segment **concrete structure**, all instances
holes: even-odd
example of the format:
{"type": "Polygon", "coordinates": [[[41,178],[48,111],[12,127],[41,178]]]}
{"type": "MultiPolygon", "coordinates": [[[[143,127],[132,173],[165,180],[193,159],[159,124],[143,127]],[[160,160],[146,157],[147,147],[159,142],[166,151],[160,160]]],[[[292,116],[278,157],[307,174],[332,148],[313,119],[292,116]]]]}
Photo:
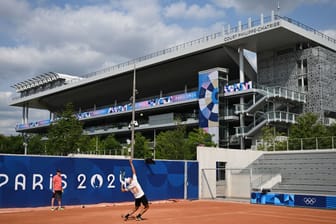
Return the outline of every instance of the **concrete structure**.
{"type": "Polygon", "coordinates": [[[197,152],[197,159],[199,163],[199,197],[202,198],[249,198],[252,191],[262,192],[264,189],[273,193],[292,193],[322,195],[336,195],[336,179],[334,176],[336,169],[336,150],[307,150],[268,152],[249,150],[242,151],[229,149],[198,147],[197,152]]]}
{"type": "Polygon", "coordinates": [[[205,147],[197,147],[197,159],[199,163],[199,198],[218,198],[222,197],[233,198],[249,198],[251,191],[253,178],[255,178],[248,167],[252,163],[264,153],[262,151],[248,150],[244,151],[228,149],[223,149],[219,148],[217,149],[205,147]],[[223,164],[220,167],[219,164],[223,164]]]}
{"type": "Polygon", "coordinates": [[[78,119],[84,123],[84,133],[88,135],[105,135],[112,133],[123,142],[130,137],[129,125],[132,120],[131,111],[135,110],[135,118],[139,126],[134,129],[154,141],[158,132],[176,127],[178,118],[190,130],[199,126],[213,135],[213,140],[221,147],[244,149],[254,147],[263,126],[269,124],[286,133],[289,125],[296,122],[296,117],[303,112],[317,112],[322,122],[329,122],[336,118],[336,108],[335,93],[331,84],[336,78],[336,40],[321,33],[290,18],[277,16],[273,13],[268,18],[261,15],[260,19],[253,21],[249,19],[247,24],[238,23],[237,27],[232,26],[224,27],[222,31],[105,69],[64,82],[60,85],[50,85],[46,89],[38,85],[30,87],[30,91],[21,88],[19,83],[14,86],[21,96],[12,100],[10,105],[24,108],[22,123],[17,125],[16,130],[23,133],[45,133],[49,125],[56,120],[58,111],[62,110],[66,103],[72,102],[77,112],[78,119]],[[50,111],[50,117],[42,121],[29,121],[28,114],[29,107],[50,111]],[[257,69],[246,59],[244,53],[247,50],[256,54],[257,69]],[[133,94],[133,80],[135,73],[137,96],[134,110],[130,99],[133,94]]]}

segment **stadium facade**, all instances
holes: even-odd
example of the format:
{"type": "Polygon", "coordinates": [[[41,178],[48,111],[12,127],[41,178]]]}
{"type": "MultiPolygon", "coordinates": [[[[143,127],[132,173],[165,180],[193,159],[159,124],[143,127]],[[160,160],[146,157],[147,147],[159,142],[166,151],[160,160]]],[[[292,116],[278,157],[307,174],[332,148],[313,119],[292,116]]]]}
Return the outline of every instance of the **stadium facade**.
{"type": "Polygon", "coordinates": [[[189,130],[200,127],[213,135],[213,139],[219,147],[243,149],[253,148],[261,134],[261,128],[267,124],[273,125],[279,131],[286,132],[290,124],[295,123],[299,114],[306,112],[313,112],[319,115],[320,120],[327,125],[336,119],[336,94],[332,83],[336,81],[336,40],[314,29],[289,18],[276,15],[272,12],[271,16],[265,17],[261,15],[259,19],[253,21],[249,19],[246,25],[239,21],[236,27],[227,26],[220,32],[169,48],[83,76],[71,76],[53,72],[42,74],[34,78],[13,85],[19,95],[9,105],[22,107],[22,122],[15,127],[17,132],[26,133],[46,133],[51,123],[57,120],[57,113],[69,102],[73,103],[79,120],[84,123],[84,135],[105,135],[114,133],[117,138],[125,140],[129,138],[130,132],[129,128],[133,109],[131,99],[133,89],[133,79],[136,75],[135,117],[139,126],[135,129],[154,141],[158,132],[176,127],[180,123],[184,124],[189,130]],[[48,110],[51,116],[44,121],[29,121],[29,108],[48,110]],[[256,58],[256,67],[246,57],[246,52],[252,52],[256,58]]]}

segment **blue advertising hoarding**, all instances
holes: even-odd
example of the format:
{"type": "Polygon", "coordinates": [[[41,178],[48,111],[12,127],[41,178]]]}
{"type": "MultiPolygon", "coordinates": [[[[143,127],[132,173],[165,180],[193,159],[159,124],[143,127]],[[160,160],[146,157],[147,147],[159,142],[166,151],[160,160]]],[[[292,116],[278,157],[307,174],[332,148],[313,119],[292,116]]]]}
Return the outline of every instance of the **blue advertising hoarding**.
{"type": "MultiPolygon", "coordinates": [[[[161,97],[151,98],[153,99],[137,102],[135,104],[135,110],[142,110],[144,109],[177,103],[186,102],[192,100],[198,99],[198,92],[196,91],[189,92],[175,95],[161,97]]],[[[128,104],[119,105],[95,110],[91,111],[88,111],[76,114],[77,119],[81,120],[101,116],[108,116],[112,114],[124,112],[128,112],[132,111],[132,106],[129,102],[128,104]]],[[[35,128],[45,126],[49,126],[51,123],[57,121],[48,119],[49,120],[45,120],[32,122],[25,124],[17,124],[15,130],[22,130],[31,128],[35,128]]]]}
{"type": "MultiPolygon", "coordinates": [[[[131,171],[128,160],[118,159],[104,159],[61,157],[19,156],[0,155],[0,208],[19,207],[27,207],[46,206],[50,205],[52,180],[53,176],[58,168],[62,171],[63,187],[64,187],[63,202],[64,206],[69,205],[92,204],[105,202],[110,203],[128,201],[133,201],[133,196],[129,193],[122,193],[120,189],[121,184],[119,178],[120,171],[125,170],[127,176],[131,176],[131,171]]],[[[134,164],[137,172],[138,179],[142,186],[149,200],[184,199],[185,165],[185,161],[155,161],[155,164],[147,164],[142,160],[134,160],[134,164]]],[[[188,197],[193,198],[198,198],[198,177],[193,177],[197,172],[198,166],[197,162],[186,162],[188,169],[187,175],[190,179],[188,186],[188,197]]]]}
{"type": "Polygon", "coordinates": [[[309,195],[294,194],[276,193],[268,192],[270,193],[252,192],[250,202],[253,204],[262,204],[275,205],[295,207],[302,207],[319,208],[336,209],[336,196],[309,195]]]}

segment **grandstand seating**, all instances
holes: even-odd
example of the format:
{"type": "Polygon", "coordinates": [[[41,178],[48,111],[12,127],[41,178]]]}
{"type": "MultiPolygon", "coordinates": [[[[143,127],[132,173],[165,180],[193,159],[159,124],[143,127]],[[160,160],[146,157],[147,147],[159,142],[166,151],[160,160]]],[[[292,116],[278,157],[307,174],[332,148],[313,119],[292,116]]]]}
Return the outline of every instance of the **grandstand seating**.
{"type": "MultiPolygon", "coordinates": [[[[328,150],[324,151],[310,151],[266,152],[249,166],[252,170],[254,176],[272,176],[280,174],[281,176],[281,181],[271,188],[271,192],[288,193],[300,193],[305,194],[328,195],[336,195],[336,150],[328,150]]],[[[262,182],[266,182],[265,178],[262,182]]]]}

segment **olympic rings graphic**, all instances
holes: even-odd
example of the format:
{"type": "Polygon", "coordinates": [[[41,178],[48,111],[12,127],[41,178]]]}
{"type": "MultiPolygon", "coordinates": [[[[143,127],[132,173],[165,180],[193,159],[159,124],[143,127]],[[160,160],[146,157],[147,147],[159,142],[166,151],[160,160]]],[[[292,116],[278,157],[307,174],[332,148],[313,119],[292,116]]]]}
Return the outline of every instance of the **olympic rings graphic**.
{"type": "Polygon", "coordinates": [[[303,200],[306,205],[314,205],[316,202],[317,201],[316,198],[310,197],[304,197],[304,199],[303,200]]]}

